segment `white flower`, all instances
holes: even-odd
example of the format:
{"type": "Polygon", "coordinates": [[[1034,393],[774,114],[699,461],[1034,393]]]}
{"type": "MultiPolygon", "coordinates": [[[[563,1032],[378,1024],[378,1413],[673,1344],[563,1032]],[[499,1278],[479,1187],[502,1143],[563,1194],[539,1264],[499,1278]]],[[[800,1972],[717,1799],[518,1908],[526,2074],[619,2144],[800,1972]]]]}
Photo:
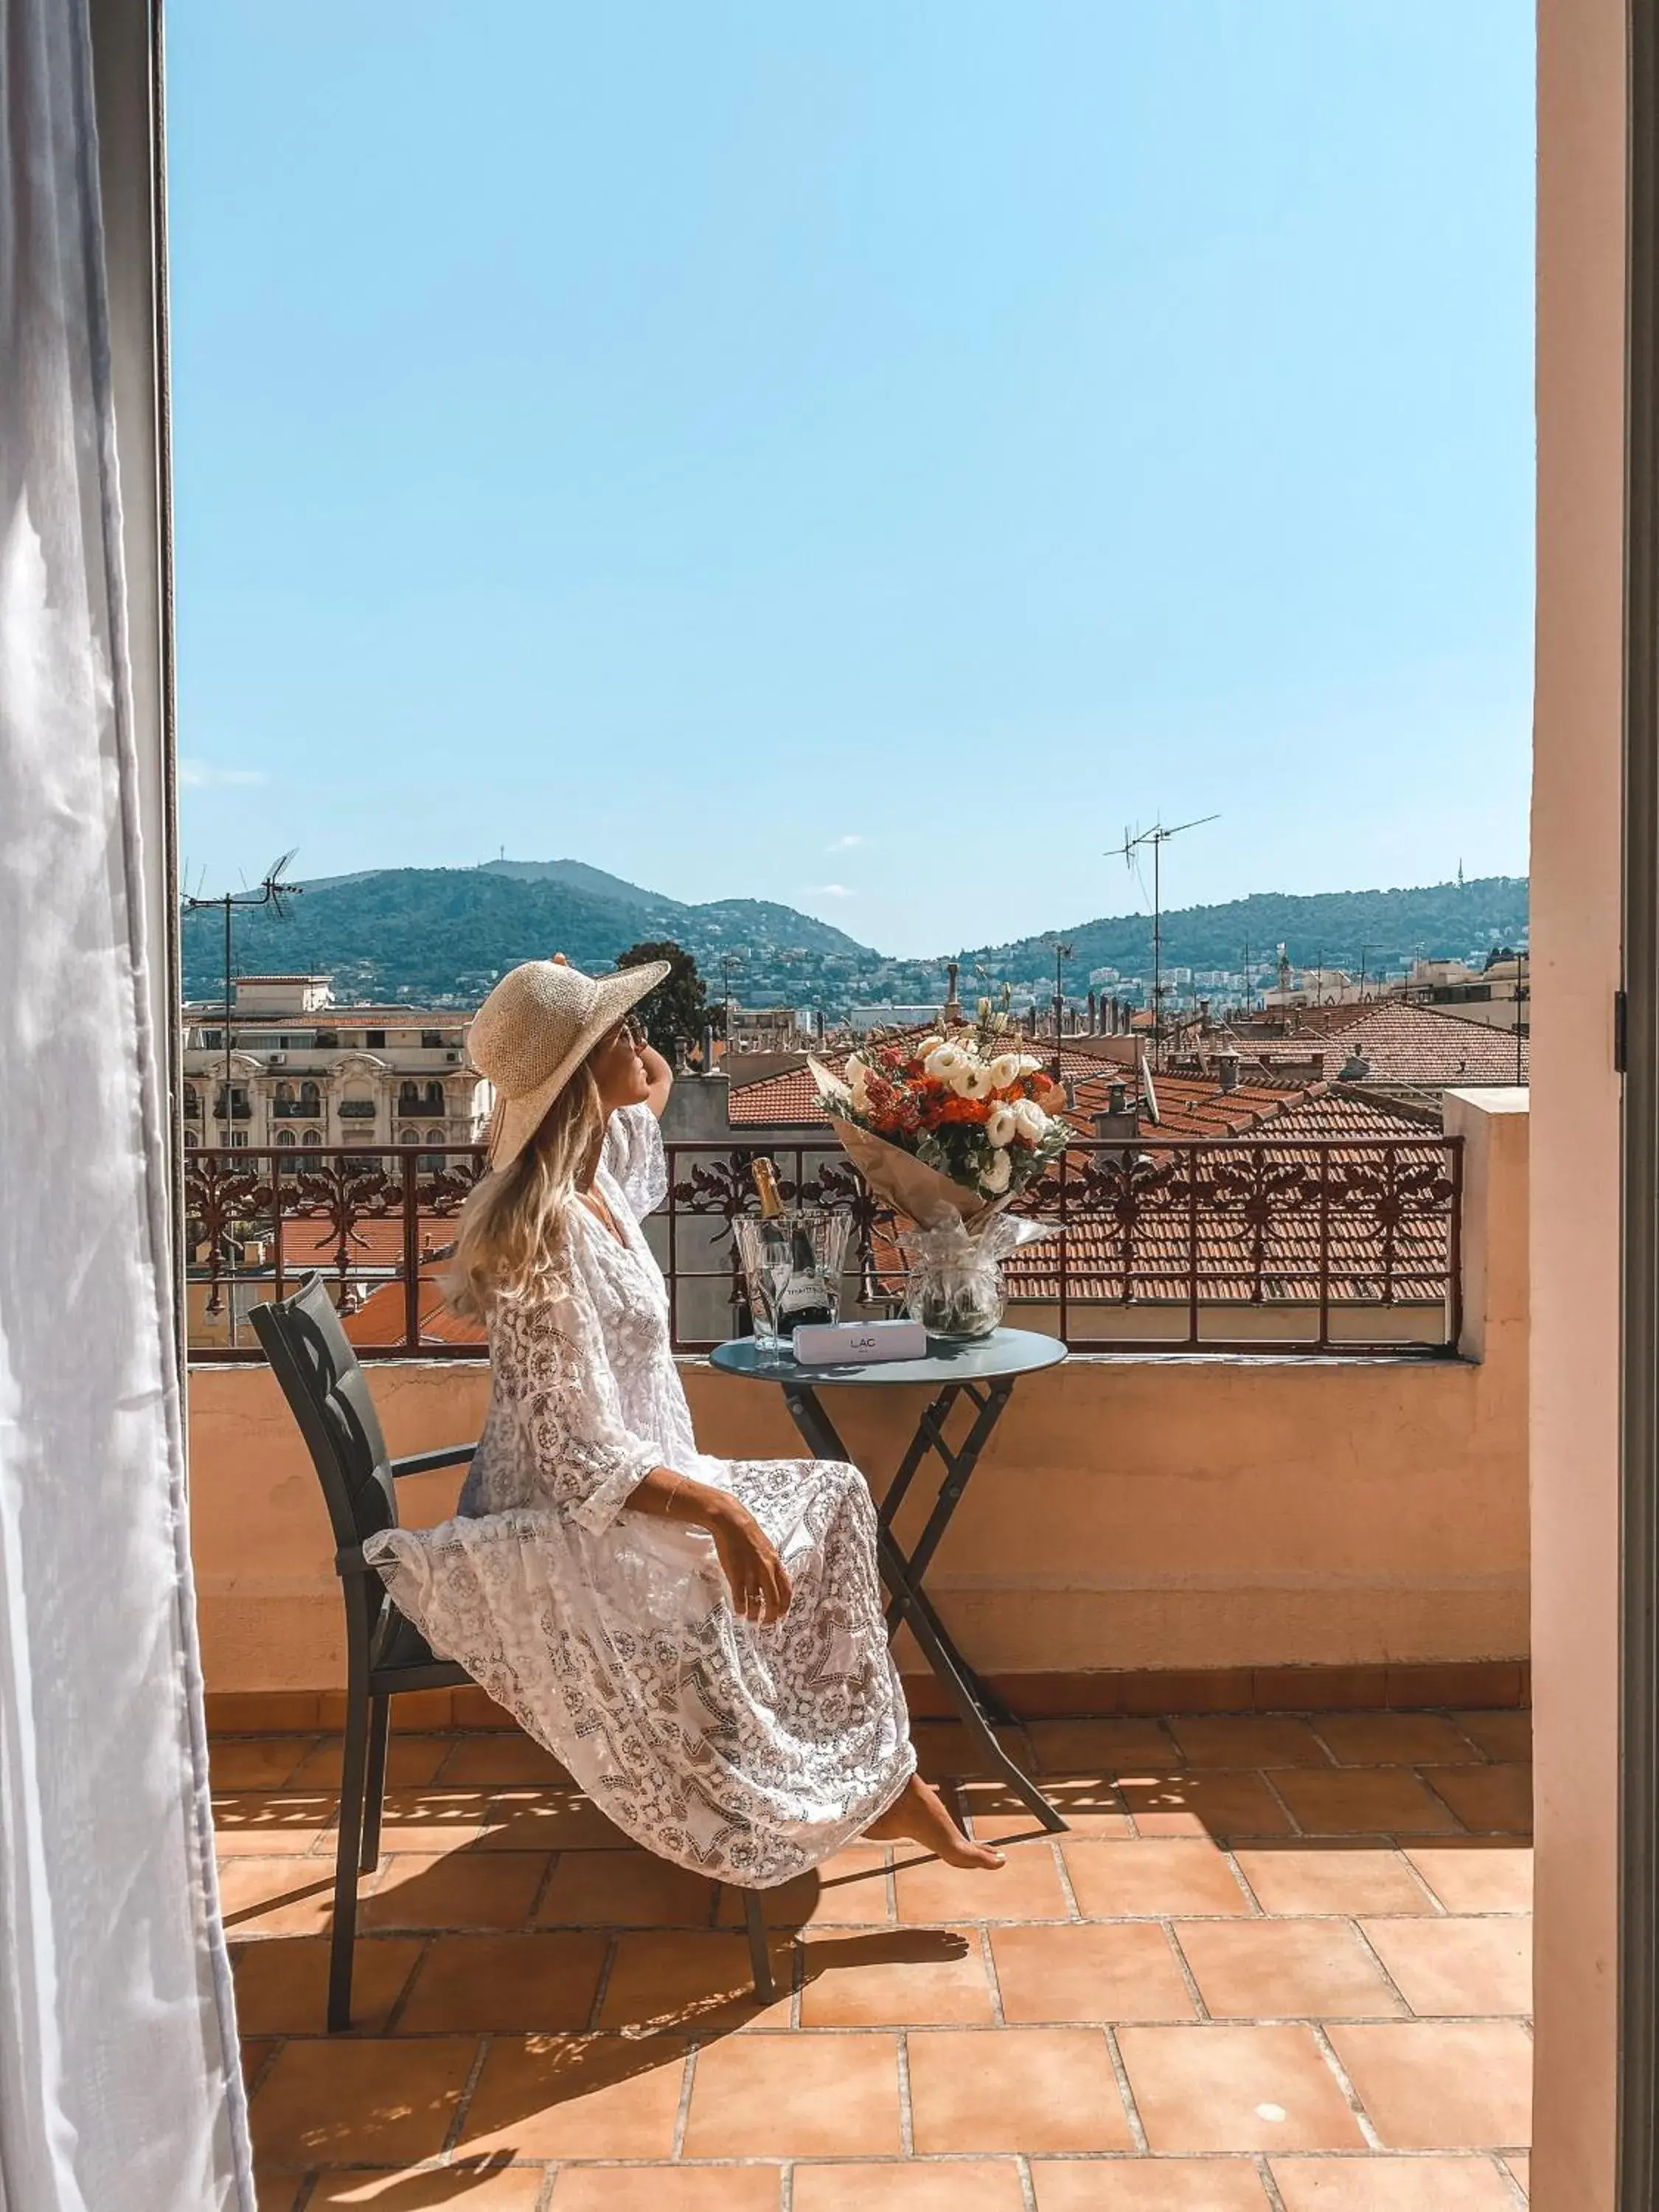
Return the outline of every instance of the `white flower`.
{"type": "Polygon", "coordinates": [[[1043,1065],[1042,1060],[1027,1054],[1018,1055],[1018,1072],[1022,1074],[1028,1074],[1040,1072],[1043,1065]]]}
{"type": "Polygon", "coordinates": [[[925,1062],[932,1053],[939,1049],[945,1043],[945,1039],[936,1033],[931,1033],[918,1042],[913,1048],[915,1057],[925,1062]]]}
{"type": "Polygon", "coordinates": [[[985,1126],[987,1137],[994,1147],[1005,1147],[1011,1143],[1016,1133],[1018,1125],[1013,1109],[1006,1104],[1000,1103],[992,1109],[985,1126]]]}
{"type": "Polygon", "coordinates": [[[849,1084],[854,1084],[867,1077],[869,1071],[868,1066],[858,1053],[849,1054],[845,1063],[845,1074],[849,1084]]]}
{"type": "Polygon", "coordinates": [[[958,1069],[967,1065],[967,1056],[958,1047],[941,1042],[924,1056],[924,1069],[927,1075],[948,1083],[958,1069]]]}
{"type": "Polygon", "coordinates": [[[1022,1099],[1011,1109],[1018,1133],[1027,1143],[1035,1144],[1042,1139],[1048,1128],[1048,1117],[1034,1102],[1022,1099]]]}
{"type": "Polygon", "coordinates": [[[989,1070],[973,1060],[964,1060],[963,1065],[953,1072],[949,1079],[951,1087],[958,1096],[969,1099],[981,1099],[988,1095],[993,1086],[989,1070]]]}
{"type": "Polygon", "coordinates": [[[994,1087],[1000,1089],[1006,1088],[1017,1080],[1021,1072],[1022,1065],[1021,1056],[1012,1053],[1004,1053],[996,1057],[989,1063],[989,1070],[994,1087]]]}
{"type": "Polygon", "coordinates": [[[997,1150],[979,1178],[981,1189],[988,1194],[996,1195],[1006,1191],[1011,1180],[1012,1167],[1012,1157],[1006,1150],[997,1150]]]}

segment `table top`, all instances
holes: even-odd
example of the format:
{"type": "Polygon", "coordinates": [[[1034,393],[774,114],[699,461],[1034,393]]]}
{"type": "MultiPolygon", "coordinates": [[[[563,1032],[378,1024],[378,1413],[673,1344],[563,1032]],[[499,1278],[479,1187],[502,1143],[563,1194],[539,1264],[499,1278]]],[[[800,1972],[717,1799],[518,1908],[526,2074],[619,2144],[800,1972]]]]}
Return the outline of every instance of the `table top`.
{"type": "Polygon", "coordinates": [[[829,1387],[843,1385],[921,1384],[935,1386],[1009,1377],[1051,1367],[1068,1358],[1066,1346],[1050,1336],[1023,1330],[999,1328],[988,1336],[969,1342],[930,1341],[927,1356],[917,1359],[816,1366],[798,1362],[790,1351],[762,1352],[752,1338],[732,1339],[709,1353],[710,1364],[724,1372],[748,1379],[795,1386],[829,1387]]]}

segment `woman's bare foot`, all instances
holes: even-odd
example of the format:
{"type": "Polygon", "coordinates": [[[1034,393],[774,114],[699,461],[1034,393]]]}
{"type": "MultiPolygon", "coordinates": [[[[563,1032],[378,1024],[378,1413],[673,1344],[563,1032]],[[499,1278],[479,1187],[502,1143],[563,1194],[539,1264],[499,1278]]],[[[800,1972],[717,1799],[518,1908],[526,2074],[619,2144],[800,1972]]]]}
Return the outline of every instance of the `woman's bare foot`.
{"type": "Polygon", "coordinates": [[[1004,1853],[971,1840],[957,1826],[936,1792],[918,1776],[913,1775],[903,1793],[865,1832],[868,1840],[912,1840],[948,1864],[960,1868],[995,1870],[1006,1864],[1004,1853]]]}

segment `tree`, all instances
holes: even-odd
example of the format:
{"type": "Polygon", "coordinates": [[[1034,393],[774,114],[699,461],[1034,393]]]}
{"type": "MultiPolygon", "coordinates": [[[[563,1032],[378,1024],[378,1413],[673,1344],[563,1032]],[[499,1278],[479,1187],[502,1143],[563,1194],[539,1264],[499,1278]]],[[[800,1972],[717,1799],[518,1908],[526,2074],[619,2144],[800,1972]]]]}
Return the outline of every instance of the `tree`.
{"type": "Polygon", "coordinates": [[[670,975],[644,1000],[638,1010],[652,1044],[675,1066],[684,1066],[688,1049],[700,1043],[706,1026],[720,1027],[720,1009],[708,1006],[705,986],[694,956],[673,940],[638,942],[616,957],[620,969],[665,959],[670,964],[670,975]]]}

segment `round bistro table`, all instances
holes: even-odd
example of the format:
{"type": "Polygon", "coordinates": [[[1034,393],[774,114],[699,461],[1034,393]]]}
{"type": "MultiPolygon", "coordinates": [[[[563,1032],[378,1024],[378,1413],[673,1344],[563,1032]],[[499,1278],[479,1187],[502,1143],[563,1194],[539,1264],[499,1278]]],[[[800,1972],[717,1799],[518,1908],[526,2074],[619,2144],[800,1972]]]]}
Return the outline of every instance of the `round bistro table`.
{"type": "Polygon", "coordinates": [[[931,1395],[878,1513],[878,1562],[889,1597],[887,1624],[890,1638],[902,1620],[908,1626],[989,1765],[1048,1831],[1062,1831],[1067,1824],[1004,1748],[993,1724],[1017,1725],[1015,1717],[962,1656],[926,1592],[925,1574],[1020,1376],[1057,1365],[1068,1357],[1064,1345],[1034,1332],[1002,1328],[970,1344],[931,1340],[927,1356],[917,1359],[830,1366],[802,1364],[788,1349],[763,1350],[751,1337],[730,1340],[712,1351],[709,1364],[726,1375],[780,1388],[796,1428],[814,1457],[846,1462],[851,1458],[818,1395],[835,1389],[924,1386],[931,1395]],[[943,1479],[921,1534],[907,1554],[895,1535],[894,1521],[922,1464],[931,1453],[943,1467],[943,1479]],[[975,1407],[974,1419],[959,1444],[947,1441],[946,1425],[959,1398],[975,1407]]]}

